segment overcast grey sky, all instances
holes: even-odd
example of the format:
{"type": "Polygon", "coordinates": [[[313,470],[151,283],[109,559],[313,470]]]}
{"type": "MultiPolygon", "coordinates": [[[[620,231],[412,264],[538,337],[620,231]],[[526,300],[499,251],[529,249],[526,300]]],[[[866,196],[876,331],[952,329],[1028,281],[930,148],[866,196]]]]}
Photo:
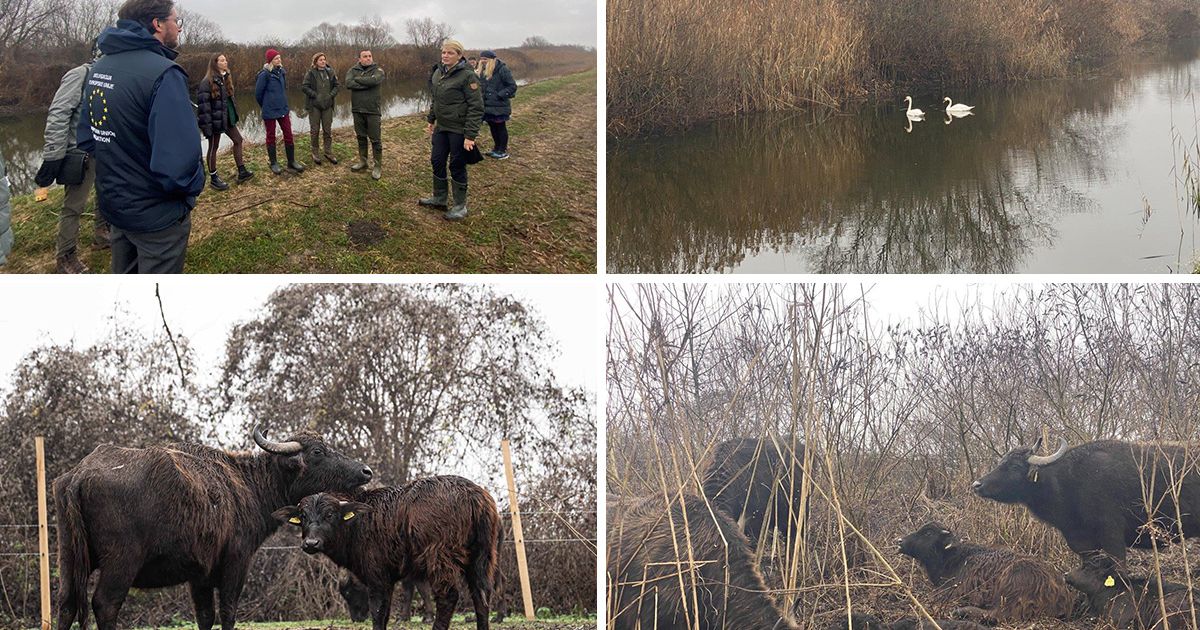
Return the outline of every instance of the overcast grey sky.
{"type": "Polygon", "coordinates": [[[428,17],[451,26],[455,36],[469,49],[498,48],[518,45],[528,37],[538,35],[556,44],[597,45],[597,0],[494,0],[487,2],[397,2],[385,0],[362,0],[347,2],[333,2],[322,0],[288,0],[281,2],[248,2],[244,0],[182,0],[181,7],[201,14],[217,23],[227,37],[235,42],[251,42],[274,36],[294,41],[306,31],[322,22],[337,23],[355,23],[365,16],[378,14],[391,24],[394,36],[401,42],[407,41],[405,26],[407,19],[428,17]]]}
{"type": "MultiPolygon", "coordinates": [[[[36,347],[49,341],[64,343],[74,340],[82,349],[110,331],[109,317],[123,309],[136,327],[151,334],[162,334],[162,323],[154,293],[154,281],[141,278],[95,277],[84,283],[11,276],[5,281],[5,308],[0,309],[0,392],[10,390],[12,372],[23,356],[36,347]]],[[[225,340],[231,325],[251,318],[275,288],[291,283],[270,277],[218,276],[165,278],[160,282],[165,314],[173,332],[187,337],[195,350],[200,379],[206,377],[223,357],[225,340]]],[[[504,280],[488,283],[499,292],[513,295],[540,313],[559,352],[551,361],[562,384],[582,387],[595,395],[598,379],[598,293],[593,283],[564,276],[530,280],[504,280]]]]}

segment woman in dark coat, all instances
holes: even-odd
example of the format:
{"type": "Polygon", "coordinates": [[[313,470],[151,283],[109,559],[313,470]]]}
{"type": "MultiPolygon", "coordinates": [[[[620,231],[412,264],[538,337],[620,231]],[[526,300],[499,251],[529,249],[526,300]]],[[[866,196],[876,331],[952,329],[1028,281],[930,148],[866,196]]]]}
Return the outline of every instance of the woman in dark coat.
{"type": "Polygon", "coordinates": [[[517,85],[507,65],[497,58],[494,51],[486,50],[480,54],[478,73],[484,90],[484,104],[485,108],[483,120],[488,123],[493,140],[494,148],[484,155],[497,159],[508,159],[508,134],[506,123],[512,114],[510,99],[517,93],[517,85]]]}
{"type": "Polygon", "coordinates": [[[484,111],[484,106],[479,78],[468,66],[461,42],[447,38],[443,43],[441,50],[441,63],[434,67],[430,82],[431,104],[427,119],[427,133],[431,138],[431,156],[434,196],[418,200],[421,206],[450,208],[442,215],[447,220],[463,220],[467,215],[467,154],[474,150],[484,111]],[[447,159],[449,159],[449,172],[447,175],[447,159]],[[452,206],[449,196],[452,192],[452,206]]]}
{"type": "Polygon", "coordinates": [[[257,76],[255,90],[256,102],[260,105],[266,133],[266,142],[271,171],[277,175],[283,171],[278,162],[276,144],[276,123],[282,132],[287,160],[287,168],[297,174],[303,172],[304,166],[295,160],[294,140],[291,127],[290,114],[286,91],[286,74],[280,53],[274,49],[269,49],[266,53],[267,62],[257,76]]]}
{"type": "Polygon", "coordinates": [[[236,125],[239,120],[233,96],[234,92],[233,80],[228,70],[228,62],[225,54],[217,54],[210,60],[206,74],[198,86],[196,96],[198,122],[202,134],[208,142],[207,161],[212,187],[218,190],[226,190],[229,186],[217,175],[217,154],[219,149],[221,135],[225,133],[233,142],[233,150],[238,172],[237,182],[242,182],[252,178],[254,174],[245,168],[243,157],[243,139],[236,125]]]}

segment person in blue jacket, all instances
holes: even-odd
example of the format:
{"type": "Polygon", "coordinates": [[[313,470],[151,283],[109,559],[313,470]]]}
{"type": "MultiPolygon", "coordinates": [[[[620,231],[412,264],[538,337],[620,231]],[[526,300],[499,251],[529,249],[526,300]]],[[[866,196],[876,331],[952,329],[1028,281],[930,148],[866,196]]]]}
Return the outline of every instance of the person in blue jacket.
{"type": "Polygon", "coordinates": [[[117,24],[102,31],[97,43],[104,55],[93,67],[87,79],[77,135],[78,146],[96,159],[97,209],[111,225],[112,269],[114,273],[182,273],[191,224],[190,214],[205,183],[198,130],[189,96],[187,73],[174,61],[182,26],[172,0],[128,0],[119,8],[117,24]]]}
{"type": "Polygon", "coordinates": [[[260,106],[266,132],[266,142],[271,171],[277,175],[283,172],[277,161],[275,127],[277,122],[282,130],[289,170],[297,174],[304,172],[305,166],[296,161],[293,137],[290,120],[290,113],[286,92],[286,72],[283,67],[281,54],[273,48],[266,51],[266,63],[257,75],[255,93],[257,102],[260,106]]]}

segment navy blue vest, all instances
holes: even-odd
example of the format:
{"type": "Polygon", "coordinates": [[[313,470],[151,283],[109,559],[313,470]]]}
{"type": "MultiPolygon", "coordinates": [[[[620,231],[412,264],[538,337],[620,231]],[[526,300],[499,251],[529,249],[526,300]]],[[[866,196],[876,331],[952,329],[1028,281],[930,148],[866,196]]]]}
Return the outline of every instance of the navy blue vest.
{"type": "MultiPolygon", "coordinates": [[[[166,193],[150,171],[151,149],[148,127],[151,102],[160,77],[178,64],[160,54],[144,48],[103,56],[93,67],[84,89],[89,120],[80,122],[91,126],[95,146],[97,205],[103,217],[118,228],[135,232],[150,232],[164,229],[180,221],[195,204],[195,196],[190,197],[166,193]]],[[[192,129],[181,129],[179,133],[196,132],[192,129]]]]}

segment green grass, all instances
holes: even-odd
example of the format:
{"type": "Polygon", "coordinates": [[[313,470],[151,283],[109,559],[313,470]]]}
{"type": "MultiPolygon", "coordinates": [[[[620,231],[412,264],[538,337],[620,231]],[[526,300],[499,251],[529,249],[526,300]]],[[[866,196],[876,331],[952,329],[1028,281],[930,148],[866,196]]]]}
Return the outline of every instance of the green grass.
{"type": "MultiPolygon", "coordinates": [[[[446,222],[439,212],[417,206],[417,199],[430,193],[429,147],[423,114],[383,121],[384,177],[380,182],[348,170],[357,150],[352,129],[336,129],[334,152],[341,164],[311,165],[308,133],[296,135],[297,156],[309,167],[303,175],[272,175],[268,169],[263,145],[246,146],[246,161],[257,177],[223,192],[206,189],[196,206],[185,270],[190,273],[594,273],[596,264],[596,70],[523,85],[513,103],[509,161],[489,160],[469,168],[469,217],[462,223],[446,222]],[[351,224],[366,226],[369,238],[351,239],[351,224]]],[[[56,186],[47,202],[35,203],[31,194],[13,198],[13,223],[16,241],[5,272],[53,272],[57,210],[61,208],[62,188],[56,186]]],[[[108,270],[109,252],[89,248],[90,217],[81,225],[81,257],[94,272],[108,270]]],[[[235,171],[231,154],[219,159],[219,170],[228,182],[235,171]]],[[[486,123],[478,136],[483,152],[492,146],[486,123]]]]}

